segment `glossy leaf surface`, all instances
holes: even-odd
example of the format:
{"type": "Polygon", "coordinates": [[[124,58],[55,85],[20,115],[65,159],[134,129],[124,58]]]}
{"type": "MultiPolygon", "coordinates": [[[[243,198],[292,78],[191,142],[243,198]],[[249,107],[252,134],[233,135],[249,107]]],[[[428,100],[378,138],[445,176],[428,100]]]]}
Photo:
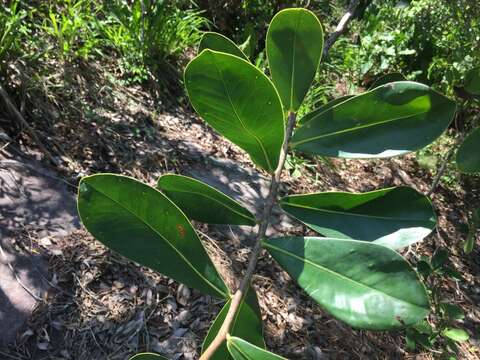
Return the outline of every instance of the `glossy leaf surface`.
{"type": "Polygon", "coordinates": [[[238,337],[228,336],[227,341],[228,350],[234,360],[287,360],[287,359],[256,346],[238,337]]]}
{"type": "Polygon", "coordinates": [[[456,157],[456,162],[458,167],[461,172],[468,173],[475,173],[480,172],[480,128],[477,128],[465,138],[464,142],[460,146],[457,152],[456,157]]]}
{"type": "Polygon", "coordinates": [[[108,247],[126,257],[200,291],[219,298],[226,298],[228,293],[227,288],[207,254],[195,231],[186,217],[178,207],[159,191],[130,177],[108,174],[99,174],[83,178],[79,184],[78,209],[83,224],[94,237],[108,247]]]}
{"type": "Polygon", "coordinates": [[[154,353],[139,353],[129,359],[131,360],[169,360],[165,357],[154,353]]]}
{"type": "Polygon", "coordinates": [[[335,99],[320,107],[305,115],[299,120],[298,124],[301,125],[316,117],[320,114],[326,111],[334,106],[343,102],[355,96],[353,95],[346,95],[335,99]]]}
{"type": "Polygon", "coordinates": [[[426,290],[409,264],[396,252],[386,247],[368,242],[340,239],[308,237],[284,237],[264,240],[263,245],[269,252],[301,287],[328,312],[339,319],[356,328],[376,330],[392,330],[415,324],[424,318],[430,309],[426,290]]]}
{"type": "Polygon", "coordinates": [[[187,216],[188,218],[206,223],[217,224],[246,225],[254,226],[256,224],[254,215],[240,204],[231,198],[207,184],[198,180],[185,176],[173,174],[168,174],[160,177],[157,184],[157,188],[167,195],[187,216]]]}
{"type": "Polygon", "coordinates": [[[300,106],[313,80],[319,64],[323,48],[323,33],[321,24],[315,14],[308,10],[300,8],[282,10],[274,16],[268,29],[266,41],[266,48],[269,66],[273,81],[279,92],[285,111],[296,111],[300,106]]]}
{"type": "Polygon", "coordinates": [[[210,125],[221,134],[247,152],[256,164],[269,172],[273,172],[277,166],[284,135],[284,123],[282,106],[278,94],[270,80],[256,67],[244,60],[232,55],[213,51],[207,49],[189,63],[185,71],[185,83],[191,103],[199,115],[210,125]]]}
{"type": "MultiPolygon", "coordinates": [[[[263,337],[263,329],[260,311],[256,294],[254,290],[250,288],[244,300],[240,305],[239,309],[230,329],[230,334],[241,338],[261,348],[265,348],[265,345],[263,337]]],[[[202,346],[202,353],[208,347],[215,337],[224,321],[229,308],[230,308],[230,299],[222,309],[211,326],[202,346]]],[[[225,360],[232,359],[228,351],[226,342],[224,342],[211,358],[213,360],[225,360]]]]}
{"type": "Polygon", "coordinates": [[[396,187],[363,193],[327,192],[283,197],[281,201],[281,207],[287,212],[314,230],[327,237],[357,239],[355,240],[372,241],[387,246],[393,249],[399,249],[421,240],[433,230],[436,224],[435,214],[431,202],[427,197],[408,187],[396,187]]]}
{"type": "Polygon", "coordinates": [[[208,49],[229,54],[234,55],[249,61],[248,57],[244,53],[233,41],[226,37],[218,33],[214,32],[205,32],[202,37],[199,46],[198,52],[201,53],[204,49],[208,49]]]}
{"type": "Polygon", "coordinates": [[[396,156],[417,150],[429,144],[444,132],[453,118],[455,111],[455,103],[425,85],[413,82],[396,82],[383,85],[365,93],[356,96],[332,107],[307,122],[296,131],[292,139],[292,146],[297,150],[324,156],[351,158],[375,158],[396,156]]]}
{"type": "Polygon", "coordinates": [[[401,73],[396,72],[392,73],[391,73],[378,77],[370,87],[370,89],[373,89],[379,86],[384,85],[388,83],[402,81],[406,81],[407,79],[401,73]]]}

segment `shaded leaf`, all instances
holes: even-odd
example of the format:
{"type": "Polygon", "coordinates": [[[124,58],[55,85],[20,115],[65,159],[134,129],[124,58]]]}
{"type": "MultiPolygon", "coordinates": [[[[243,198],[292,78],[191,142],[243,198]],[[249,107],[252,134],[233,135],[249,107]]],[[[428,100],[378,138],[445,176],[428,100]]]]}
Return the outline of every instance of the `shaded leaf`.
{"type": "Polygon", "coordinates": [[[457,152],[456,157],[456,162],[458,167],[461,172],[466,173],[480,173],[480,126],[468,135],[460,146],[457,152]]]}
{"type": "MultiPolygon", "coordinates": [[[[263,328],[260,310],[256,294],[254,290],[250,288],[245,298],[240,305],[239,309],[230,329],[230,335],[240,337],[253,344],[262,348],[266,348],[263,337],[263,328]]],[[[208,347],[215,337],[224,321],[231,304],[231,299],[224,306],[214,321],[214,322],[210,328],[202,346],[202,354],[207,347],[208,347]]],[[[225,360],[232,359],[228,351],[226,342],[224,342],[211,358],[213,360],[225,360]]]]}
{"type": "Polygon", "coordinates": [[[248,57],[245,54],[234,42],[221,34],[214,32],[205,32],[202,37],[200,41],[198,52],[201,53],[204,49],[208,49],[229,54],[234,55],[249,61],[248,57]]]}
{"type": "Polygon", "coordinates": [[[277,166],[284,135],[284,118],[281,102],[277,92],[269,79],[256,67],[244,60],[232,55],[206,49],[189,63],[185,71],[185,82],[189,97],[194,108],[205,121],[221,134],[247,152],[255,164],[272,173],[277,166]]]}
{"type": "Polygon", "coordinates": [[[393,249],[399,249],[421,240],[433,230],[436,224],[435,214],[430,200],[424,195],[409,187],[394,187],[365,193],[328,192],[288,196],[281,199],[281,206],[285,211],[324,236],[338,238],[346,238],[367,241],[372,241],[389,247],[393,249]]]}
{"type": "Polygon", "coordinates": [[[286,111],[296,111],[300,106],[313,80],[319,64],[323,48],[323,32],[321,24],[315,14],[308,10],[300,8],[280,10],[273,18],[269,26],[266,39],[266,50],[272,79],[279,93],[286,111]]]}
{"type": "Polygon", "coordinates": [[[469,225],[467,237],[463,247],[465,254],[468,254],[473,251],[473,249],[475,242],[477,232],[480,227],[480,209],[476,209],[478,210],[473,211],[472,218],[469,225]]]}
{"type": "Polygon", "coordinates": [[[394,72],[378,77],[374,82],[369,88],[371,89],[393,82],[403,81],[407,81],[407,80],[404,75],[398,72],[394,72]]]}
{"type": "Polygon", "coordinates": [[[157,188],[167,195],[188,217],[188,218],[206,223],[219,224],[244,225],[254,226],[256,223],[254,215],[240,204],[228,196],[205,183],[187,176],[172,174],[167,174],[160,177],[157,184],[157,188]]]}
{"type": "Polygon", "coordinates": [[[228,336],[227,341],[228,350],[230,354],[234,360],[287,360],[280,356],[267,351],[248,342],[240,338],[236,337],[228,336]]]}
{"type": "Polygon", "coordinates": [[[457,342],[463,342],[468,340],[469,339],[469,335],[465,330],[456,328],[448,328],[443,331],[442,330],[442,335],[448,338],[457,342]]]}
{"type": "Polygon", "coordinates": [[[368,242],[342,239],[307,237],[286,237],[263,240],[263,245],[269,252],[301,287],[328,312],[353,327],[374,330],[391,330],[418,323],[426,316],[430,308],[425,288],[410,265],[396,252],[384,246],[368,242]]]}
{"type": "Polygon", "coordinates": [[[425,85],[413,82],[396,82],[380,86],[368,92],[358,95],[332,107],[312,119],[296,130],[291,145],[298,150],[324,156],[351,158],[375,158],[396,156],[417,150],[429,144],[442,134],[451,121],[455,112],[455,103],[425,85]]]}
{"type": "Polygon", "coordinates": [[[436,270],[440,268],[447,263],[449,256],[449,254],[447,250],[443,248],[438,248],[435,252],[433,256],[432,255],[431,265],[434,270],[436,270]]]}
{"type": "Polygon", "coordinates": [[[129,359],[131,360],[168,360],[167,358],[157,354],[153,353],[139,353],[129,359]]]}
{"type": "Polygon", "coordinates": [[[219,298],[226,298],[228,293],[227,288],[207,254],[195,231],[186,217],[177,206],[159,191],[130,177],[110,174],[99,174],[82,178],[79,186],[78,209],[83,224],[94,237],[108,247],[126,257],[200,291],[219,298]]]}
{"type": "Polygon", "coordinates": [[[442,303],[441,302],[440,307],[447,316],[452,319],[457,320],[461,320],[465,318],[465,315],[462,309],[458,306],[454,304],[446,303],[442,303]]]}

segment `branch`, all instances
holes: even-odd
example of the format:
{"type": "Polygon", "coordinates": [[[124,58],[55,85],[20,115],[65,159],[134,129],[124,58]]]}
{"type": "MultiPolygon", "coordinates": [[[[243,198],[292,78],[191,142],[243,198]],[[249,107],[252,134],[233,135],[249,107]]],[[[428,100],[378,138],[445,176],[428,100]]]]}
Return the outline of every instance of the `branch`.
{"type": "Polygon", "coordinates": [[[40,149],[52,164],[57,165],[57,163],[51,154],[46,148],[41,141],[36,132],[28,123],[24,118],[10,99],[8,94],[0,83],[0,96],[3,100],[9,112],[20,124],[24,128],[25,128],[31,137],[40,149]]]}
{"type": "Polygon", "coordinates": [[[358,6],[359,6],[360,0],[351,0],[346,12],[341,19],[333,32],[329,35],[324,44],[323,53],[323,58],[326,58],[331,47],[337,40],[345,31],[349,23],[352,19],[355,12],[358,6]]]}
{"type": "Polygon", "coordinates": [[[253,275],[262,249],[261,242],[265,235],[271,219],[272,208],[276,200],[277,193],[281,175],[285,162],[289,144],[293,131],[296,119],[296,113],[289,112],[287,126],[283,144],[280,154],[278,166],[272,175],[270,183],[269,192],[264,207],[259,228],[255,240],[255,245],[250,256],[248,266],[244,277],[239,287],[231,299],[231,304],[224,321],[219,331],[214,339],[201,356],[199,360],[206,360],[210,358],[221,345],[225,341],[226,337],[229,332],[236,313],[248,289],[253,275]]]}

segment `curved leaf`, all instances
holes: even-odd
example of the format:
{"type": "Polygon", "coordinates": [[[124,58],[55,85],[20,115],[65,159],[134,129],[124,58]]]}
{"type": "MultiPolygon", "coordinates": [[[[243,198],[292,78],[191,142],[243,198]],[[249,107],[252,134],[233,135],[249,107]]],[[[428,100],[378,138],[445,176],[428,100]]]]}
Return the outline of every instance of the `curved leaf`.
{"type": "Polygon", "coordinates": [[[139,353],[129,359],[131,360],[169,360],[165,357],[154,353],[139,353]]]}
{"type": "Polygon", "coordinates": [[[326,111],[334,106],[343,102],[355,96],[353,95],[346,95],[335,99],[305,115],[298,121],[298,124],[301,125],[316,117],[320,114],[326,111]]]}
{"type": "Polygon", "coordinates": [[[200,116],[210,125],[221,134],[247,152],[256,164],[269,172],[273,172],[277,166],[284,135],[284,125],[283,112],[280,99],[271,81],[256,67],[244,60],[232,55],[206,49],[189,63],[185,71],[185,83],[192,105],[200,116]]]}
{"type": "Polygon", "coordinates": [[[228,350],[230,354],[234,360],[288,360],[280,356],[267,351],[248,342],[238,337],[227,336],[227,342],[228,350]]]}
{"type": "Polygon", "coordinates": [[[464,87],[466,91],[473,95],[480,95],[480,67],[476,67],[468,71],[466,75],[465,80],[464,87]]]}
{"type": "Polygon", "coordinates": [[[111,249],[136,262],[148,267],[202,292],[220,298],[227,298],[228,290],[206,252],[195,231],[186,217],[177,206],[159,191],[130,177],[111,174],[100,174],[82,178],[79,186],[78,201],[78,212],[85,227],[95,238],[111,249]]]}
{"type": "Polygon", "coordinates": [[[248,57],[245,54],[235,43],[228,38],[218,33],[214,32],[205,32],[202,37],[200,41],[199,48],[198,52],[201,53],[204,49],[208,49],[229,54],[234,55],[249,61],[248,57]]]}
{"type": "Polygon", "coordinates": [[[460,146],[457,152],[456,157],[456,162],[458,167],[461,172],[466,173],[476,173],[480,172],[480,128],[477,128],[466,137],[464,141],[460,146]]]}
{"type": "Polygon", "coordinates": [[[282,10],[274,16],[269,26],[266,39],[266,51],[272,79],[279,93],[286,111],[296,111],[300,106],[315,76],[321,58],[323,47],[323,32],[321,24],[315,14],[308,10],[300,8],[282,10]]]}
{"type": "Polygon", "coordinates": [[[316,231],[327,237],[353,239],[373,242],[387,246],[393,249],[399,249],[421,240],[425,237],[435,228],[436,220],[433,206],[428,198],[410,187],[394,187],[375,191],[363,193],[328,192],[288,196],[281,199],[281,206],[285,211],[316,231]]]}
{"type": "Polygon", "coordinates": [[[254,215],[240,204],[231,198],[207,184],[195,179],[185,176],[173,174],[168,174],[160,177],[157,184],[157,188],[167,195],[187,216],[188,218],[206,223],[217,224],[246,225],[254,226],[256,223],[254,215]]]}
{"type": "MultiPolygon", "coordinates": [[[[230,332],[231,335],[240,337],[257,346],[265,349],[265,345],[263,337],[263,329],[260,311],[256,294],[254,290],[250,288],[245,298],[241,303],[231,327],[230,332]]],[[[210,328],[202,346],[202,354],[207,347],[208,347],[215,337],[224,321],[230,306],[231,301],[229,300],[224,306],[218,315],[210,328]]],[[[232,359],[228,351],[226,342],[224,342],[211,358],[213,360],[225,360],[232,359]]]]}
{"type": "Polygon", "coordinates": [[[415,324],[424,318],[430,309],[426,290],[409,264],[396,252],[386,247],[369,242],[341,239],[306,237],[286,237],[264,240],[263,245],[269,252],[301,287],[326,310],[334,316],[356,328],[376,330],[392,330],[415,324]]]}
{"type": "Polygon", "coordinates": [[[433,141],[444,132],[453,118],[455,111],[455,103],[425,85],[413,82],[395,82],[380,86],[370,91],[354,97],[334,106],[310,120],[297,130],[292,139],[292,146],[298,150],[324,156],[352,158],[375,158],[397,156],[420,149],[433,141]]]}
{"type": "Polygon", "coordinates": [[[372,89],[388,83],[402,81],[407,81],[407,80],[404,75],[398,72],[394,72],[378,77],[369,88],[372,89]]]}
{"type": "Polygon", "coordinates": [[[456,328],[448,328],[442,331],[442,335],[448,338],[457,342],[464,342],[468,340],[469,339],[469,335],[465,330],[456,328]]]}

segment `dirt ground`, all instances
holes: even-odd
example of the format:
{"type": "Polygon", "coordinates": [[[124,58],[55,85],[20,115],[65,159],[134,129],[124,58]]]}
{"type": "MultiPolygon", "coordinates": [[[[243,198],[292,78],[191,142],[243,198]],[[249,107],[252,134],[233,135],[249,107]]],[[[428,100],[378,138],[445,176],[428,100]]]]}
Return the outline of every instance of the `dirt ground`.
{"type": "MultiPolygon", "coordinates": [[[[219,301],[189,289],[145,268],[140,267],[109,251],[82,229],[62,239],[45,244],[33,233],[18,232],[18,243],[24,244],[19,251],[42,254],[48,259],[50,292],[39,304],[15,343],[0,350],[1,359],[124,359],[138,351],[147,349],[161,353],[172,359],[197,359],[205,333],[222,305],[219,301]]],[[[110,89],[96,77],[97,68],[93,68],[74,77],[76,91],[66,92],[60,100],[71,103],[69,110],[55,105],[43,106],[45,113],[52,115],[47,123],[37,122],[36,128],[60,163],[55,169],[59,177],[70,183],[72,193],[81,176],[99,172],[114,172],[133,176],[152,185],[161,174],[168,172],[183,173],[206,158],[230,159],[238,162],[239,166],[254,171],[247,157],[237,148],[219,137],[187,108],[178,108],[172,111],[159,110],[158,101],[140,87],[121,87],[110,89]]],[[[354,330],[323,312],[268,255],[261,257],[253,283],[259,298],[267,348],[290,359],[426,359],[441,358],[440,350],[407,351],[404,332],[386,333],[354,330]]],[[[451,266],[463,275],[463,281],[445,280],[441,283],[441,298],[459,305],[467,316],[459,324],[469,332],[471,340],[461,345],[458,359],[479,359],[480,293],[480,266],[478,240],[474,251],[466,257],[461,249],[470,210],[480,205],[480,178],[457,176],[455,186],[447,186],[442,182],[431,198],[438,214],[438,228],[422,242],[405,251],[407,258],[413,262],[423,255],[430,256],[438,247],[449,249],[451,266]]],[[[426,193],[432,182],[432,171],[421,168],[414,154],[400,158],[370,161],[308,159],[300,168],[303,176],[297,178],[285,171],[281,194],[334,190],[361,192],[396,185],[407,185],[426,193]]],[[[213,232],[205,225],[195,224],[205,245],[230,285],[234,285],[236,276],[245,269],[250,247],[232,233],[230,237],[213,232]]],[[[7,146],[32,154],[32,144],[21,136],[7,146]]],[[[299,225],[285,228],[286,233],[307,233],[306,228],[299,225]]],[[[446,151],[439,144],[436,151],[446,151]]],[[[429,320],[435,323],[433,314],[429,320]]]]}

